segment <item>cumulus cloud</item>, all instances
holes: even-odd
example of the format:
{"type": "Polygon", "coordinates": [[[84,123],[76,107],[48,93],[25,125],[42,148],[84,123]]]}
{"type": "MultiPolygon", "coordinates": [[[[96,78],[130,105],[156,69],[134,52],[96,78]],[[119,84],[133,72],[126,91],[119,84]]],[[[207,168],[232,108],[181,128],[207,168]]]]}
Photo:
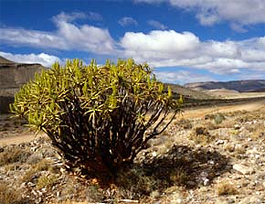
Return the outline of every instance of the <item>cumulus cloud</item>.
{"type": "Polygon", "coordinates": [[[173,30],[165,31],[156,30],[149,33],[149,34],[129,32],[125,33],[124,37],[121,40],[121,44],[123,48],[127,51],[132,53],[136,53],[140,52],[146,56],[150,56],[154,53],[159,54],[160,52],[160,56],[154,56],[156,59],[157,57],[162,58],[165,54],[167,58],[167,56],[175,53],[187,52],[186,51],[195,49],[199,43],[199,39],[193,34],[189,32],[178,33],[173,30]]]}
{"type": "Polygon", "coordinates": [[[131,17],[124,17],[122,18],[117,22],[120,24],[120,25],[126,27],[124,26],[134,25],[136,25],[134,26],[138,25],[138,22],[134,19],[131,17]]]}
{"type": "Polygon", "coordinates": [[[134,58],[140,62],[147,62],[155,67],[188,67],[206,70],[212,73],[221,74],[234,74],[247,69],[255,70],[256,71],[264,69],[265,65],[265,37],[255,38],[242,41],[213,41],[215,40],[207,41],[201,41],[195,34],[188,32],[178,33],[172,30],[168,31],[152,31],[146,34],[139,32],[140,33],[127,32],[121,40],[119,44],[123,47],[125,56],[134,58]]]}
{"type": "Polygon", "coordinates": [[[155,29],[164,30],[168,28],[163,24],[158,21],[154,20],[149,20],[147,23],[151,26],[155,28],[155,29]]]}
{"type": "Polygon", "coordinates": [[[56,56],[43,53],[39,54],[32,54],[34,53],[28,54],[15,54],[4,52],[0,52],[0,56],[4,56],[3,57],[15,62],[24,63],[37,63],[41,64],[46,67],[50,67],[53,63],[57,62],[61,62],[60,58],[59,58],[56,56]]]}
{"type": "MultiPolygon", "coordinates": [[[[99,54],[107,54],[114,53],[115,49],[115,43],[110,34],[108,30],[85,24],[80,26],[74,24],[72,21],[82,18],[87,18],[87,14],[83,13],[73,13],[67,14],[63,12],[53,18],[53,21],[58,29],[52,32],[47,32],[35,30],[27,30],[19,28],[0,28],[0,40],[10,45],[19,45],[35,47],[42,48],[51,48],[61,50],[76,50],[89,52],[99,54]]],[[[89,14],[90,16],[96,14],[89,14]]]]}
{"type": "MultiPolygon", "coordinates": [[[[227,40],[225,41],[217,41],[213,40],[203,41],[193,33],[189,32],[177,32],[173,30],[163,30],[161,26],[159,30],[154,30],[148,33],[138,32],[126,32],[119,41],[115,41],[111,36],[108,30],[85,24],[79,25],[75,23],[79,19],[85,19],[96,15],[92,14],[78,13],[63,13],[63,12],[53,18],[53,22],[56,26],[56,30],[49,32],[34,30],[28,30],[20,28],[0,28],[0,44],[4,43],[13,46],[22,46],[63,50],[75,50],[88,52],[100,55],[107,54],[113,55],[113,57],[132,57],[138,62],[148,62],[151,66],[158,67],[187,67],[191,69],[207,71],[207,73],[211,73],[225,75],[235,75],[242,76],[246,73],[251,73],[245,76],[249,77],[257,73],[263,73],[265,66],[265,36],[238,41],[227,40]]],[[[40,63],[45,66],[49,66],[55,61],[60,61],[58,57],[43,53],[39,54],[17,55],[9,53],[0,52],[1,55],[14,61],[31,63],[34,62],[40,63]]],[[[159,72],[160,77],[166,80],[170,81],[176,78],[180,81],[186,77],[186,81],[195,81],[200,80],[201,75],[193,75],[189,72],[178,72],[174,74],[171,72],[159,72]]],[[[210,3],[205,0],[196,1],[192,0],[183,1],[171,0],[170,4],[192,9],[199,5],[204,1],[210,3]]],[[[222,19],[218,8],[208,12],[212,15],[218,13],[218,19],[222,19]]],[[[234,25],[244,26],[244,21],[239,23],[234,25]]],[[[216,1],[210,1],[215,5],[216,1]]],[[[164,0],[157,0],[158,3],[164,0]]],[[[155,0],[149,0],[151,3],[155,0]]],[[[208,24],[211,24],[209,19],[208,24]]]]}
{"type": "MultiPolygon", "coordinates": [[[[241,26],[261,23],[265,23],[265,1],[261,0],[224,0],[220,1],[204,0],[184,0],[186,1],[180,0],[133,0],[137,2],[156,3],[167,2],[172,6],[188,10],[194,11],[198,14],[196,16],[202,25],[212,25],[219,22],[223,20],[231,22],[232,28],[238,30],[241,26]]],[[[242,26],[241,31],[245,30],[242,26]]]]}
{"type": "Polygon", "coordinates": [[[167,83],[177,83],[184,84],[188,82],[190,82],[188,83],[194,82],[213,81],[214,79],[207,75],[203,74],[195,73],[194,72],[179,70],[181,71],[155,71],[154,73],[159,80],[164,82],[167,83]]]}

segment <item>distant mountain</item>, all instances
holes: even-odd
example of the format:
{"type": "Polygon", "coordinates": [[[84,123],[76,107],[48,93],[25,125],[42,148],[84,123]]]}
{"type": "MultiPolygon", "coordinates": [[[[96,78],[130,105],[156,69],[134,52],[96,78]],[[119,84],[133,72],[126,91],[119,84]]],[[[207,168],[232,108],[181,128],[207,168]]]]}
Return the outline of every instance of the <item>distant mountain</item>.
{"type": "Polygon", "coordinates": [[[0,113],[4,113],[8,111],[8,104],[13,101],[14,95],[19,89],[20,87],[34,77],[35,73],[45,68],[40,64],[33,64],[19,63],[13,62],[1,56],[0,57],[0,113]]]}
{"type": "Polygon", "coordinates": [[[189,88],[180,85],[174,84],[167,84],[166,82],[165,87],[165,89],[169,85],[172,91],[175,96],[175,98],[178,98],[180,94],[181,95],[185,97],[184,98],[196,99],[201,100],[213,99],[213,97],[206,93],[199,91],[193,90],[189,88]]]}
{"type": "Polygon", "coordinates": [[[11,61],[4,58],[5,57],[0,56],[0,64],[12,64],[15,63],[11,61]]]}
{"type": "Polygon", "coordinates": [[[219,82],[211,82],[213,81],[207,82],[189,83],[184,85],[184,87],[189,88],[193,90],[201,91],[216,90],[228,90],[240,92],[261,92],[265,91],[265,80],[241,80],[239,81],[219,82]]]}

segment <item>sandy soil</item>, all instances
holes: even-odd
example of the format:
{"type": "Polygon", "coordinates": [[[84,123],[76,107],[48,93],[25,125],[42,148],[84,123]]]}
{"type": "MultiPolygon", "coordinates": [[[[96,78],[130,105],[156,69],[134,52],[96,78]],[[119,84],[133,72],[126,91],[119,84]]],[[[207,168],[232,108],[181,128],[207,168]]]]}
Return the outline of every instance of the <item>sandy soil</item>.
{"type": "Polygon", "coordinates": [[[259,101],[249,102],[242,104],[237,104],[235,105],[231,104],[223,106],[202,107],[198,108],[193,108],[185,110],[181,116],[179,117],[184,118],[199,118],[203,117],[207,114],[209,114],[221,112],[225,112],[244,111],[253,111],[258,110],[265,106],[265,100],[261,100],[259,101]]]}
{"type": "MultiPolygon", "coordinates": [[[[254,111],[260,109],[265,106],[265,100],[259,100],[261,101],[250,102],[242,104],[232,105],[219,106],[207,107],[194,108],[185,110],[180,116],[176,116],[180,119],[185,118],[202,118],[207,114],[211,114],[221,112],[246,111],[254,111]]],[[[0,130],[0,147],[2,145],[18,144],[24,142],[28,142],[36,138],[37,137],[45,137],[45,134],[42,133],[35,136],[34,133],[30,133],[27,129],[21,130],[22,129],[18,127],[19,131],[14,131],[14,124],[13,126],[11,122],[7,127],[4,132],[0,130]],[[7,134],[8,131],[8,135],[4,137],[1,136],[3,134],[7,134]]],[[[3,117],[8,117],[5,115],[0,117],[2,117],[2,123],[0,123],[0,127],[3,126],[3,117]]]]}
{"type": "Polygon", "coordinates": [[[246,98],[250,98],[265,97],[265,92],[248,92],[240,93],[236,91],[223,89],[220,89],[216,90],[212,90],[206,91],[206,93],[212,96],[217,96],[218,98],[233,99],[246,98]]]}
{"type": "Polygon", "coordinates": [[[35,136],[33,133],[23,133],[20,135],[10,135],[10,137],[0,138],[0,146],[5,145],[15,144],[19,144],[23,142],[28,142],[34,139],[41,137],[46,137],[46,135],[42,133],[43,134],[39,134],[35,136]]]}

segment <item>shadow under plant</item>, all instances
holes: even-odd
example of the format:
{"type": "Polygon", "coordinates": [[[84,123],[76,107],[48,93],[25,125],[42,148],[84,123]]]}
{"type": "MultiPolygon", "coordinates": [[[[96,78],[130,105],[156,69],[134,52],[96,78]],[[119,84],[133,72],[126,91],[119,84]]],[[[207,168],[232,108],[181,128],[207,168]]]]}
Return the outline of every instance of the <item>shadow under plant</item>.
{"type": "Polygon", "coordinates": [[[209,151],[207,148],[176,145],[168,148],[167,152],[155,155],[156,145],[140,152],[132,165],[117,173],[117,180],[105,186],[92,179],[83,179],[67,173],[53,170],[57,166],[51,161],[57,161],[54,151],[50,152],[50,142],[47,140],[39,139],[28,144],[9,146],[3,147],[0,154],[1,178],[8,182],[0,186],[1,189],[7,189],[13,186],[21,191],[13,191],[12,195],[7,190],[0,191],[0,204],[4,199],[4,203],[13,203],[14,200],[23,202],[28,198],[32,199],[32,202],[28,199],[26,203],[46,203],[51,202],[58,203],[67,199],[80,201],[114,203],[118,203],[124,199],[138,200],[142,203],[152,203],[153,198],[158,199],[172,187],[180,187],[186,189],[193,189],[205,185],[209,185],[217,177],[231,169],[229,162],[229,158],[216,151],[209,151]],[[51,180],[47,182],[43,179],[45,175],[48,178],[57,178],[55,182],[51,180]],[[13,171],[4,169],[10,168],[14,166],[18,166],[13,171]],[[18,179],[11,180],[16,173],[18,179]],[[15,150],[16,154],[9,154],[15,150]],[[5,174],[8,171],[13,173],[5,174]],[[39,154],[44,155],[39,158],[39,154]],[[38,192],[42,194],[32,194],[38,192]],[[49,157],[49,160],[43,157],[49,157]],[[11,199],[10,202],[5,199],[11,199]],[[35,157],[34,162],[31,160],[35,157]]]}
{"type": "MultiPolygon", "coordinates": [[[[171,149],[169,149],[167,153],[155,156],[151,151],[142,152],[143,157],[139,156],[136,160],[134,164],[122,172],[118,174],[119,176],[117,180],[117,186],[124,188],[124,192],[130,192],[130,199],[138,199],[144,195],[148,196],[155,191],[160,195],[168,188],[172,186],[181,186],[187,189],[191,189],[210,184],[213,180],[215,178],[226,172],[230,171],[232,167],[229,163],[230,159],[216,151],[210,151],[202,147],[194,149],[187,146],[179,146],[173,145],[171,149]]],[[[128,195],[124,195],[122,197],[128,197],[128,195]]]]}

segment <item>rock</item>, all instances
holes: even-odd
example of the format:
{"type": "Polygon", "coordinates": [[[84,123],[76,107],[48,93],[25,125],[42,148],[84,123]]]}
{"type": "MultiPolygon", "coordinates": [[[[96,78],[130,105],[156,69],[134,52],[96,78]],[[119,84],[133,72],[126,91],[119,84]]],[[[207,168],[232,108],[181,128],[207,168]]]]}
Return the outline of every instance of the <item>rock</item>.
{"type": "Polygon", "coordinates": [[[218,198],[215,202],[215,204],[230,204],[225,200],[223,200],[218,198]]]}
{"type": "Polygon", "coordinates": [[[254,173],[254,169],[251,167],[245,166],[247,165],[239,164],[234,164],[233,167],[233,169],[243,174],[244,175],[249,175],[254,173]]]}
{"type": "Polygon", "coordinates": [[[218,140],[216,143],[216,145],[224,144],[224,140],[218,140]]]}
{"type": "Polygon", "coordinates": [[[185,201],[180,193],[175,193],[171,195],[171,199],[170,203],[173,204],[184,204],[185,202],[185,201]]]}
{"type": "Polygon", "coordinates": [[[240,201],[239,204],[261,204],[262,203],[260,199],[258,197],[254,196],[250,197],[247,197],[240,201]]]}
{"type": "Polygon", "coordinates": [[[234,127],[234,129],[238,130],[242,127],[238,124],[235,124],[234,127]]]}

